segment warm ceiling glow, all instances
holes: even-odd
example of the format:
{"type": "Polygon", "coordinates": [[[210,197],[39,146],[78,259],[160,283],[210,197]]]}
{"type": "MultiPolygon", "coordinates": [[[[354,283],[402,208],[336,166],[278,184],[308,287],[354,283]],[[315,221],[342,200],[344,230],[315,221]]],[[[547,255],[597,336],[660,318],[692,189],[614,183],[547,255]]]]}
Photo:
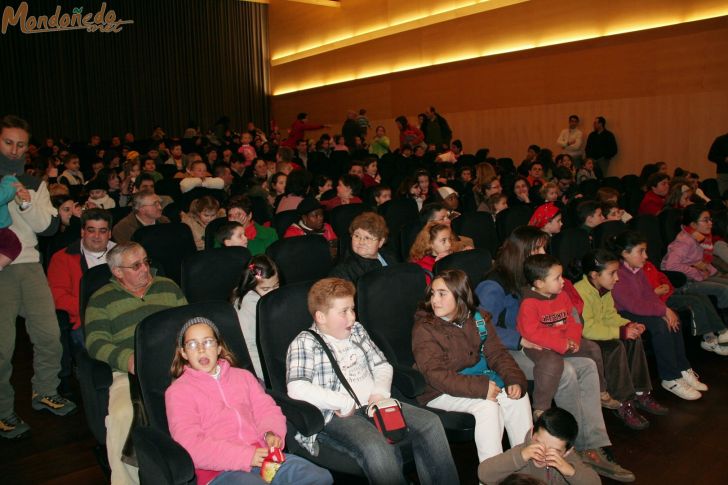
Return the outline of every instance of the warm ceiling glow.
{"type": "Polygon", "coordinates": [[[471,50],[464,52],[460,49],[450,54],[445,54],[426,60],[400,62],[392,65],[382,65],[381,59],[377,66],[362,66],[352,67],[350,73],[346,75],[339,73],[334,77],[314,80],[308,79],[302,82],[292,82],[286,83],[274,89],[274,95],[280,95],[351,81],[449,63],[527,50],[535,48],[551,46],[603,37],[635,32],[713,18],[728,15],[728,4],[722,7],[681,18],[663,18],[646,22],[614,25],[602,30],[591,28],[587,30],[572,32],[563,32],[558,36],[546,37],[527,42],[521,41],[496,45],[491,45],[480,50],[471,50]]]}
{"type": "Polygon", "coordinates": [[[323,42],[315,41],[297,48],[279,52],[274,52],[271,57],[271,65],[275,66],[298,60],[356,44],[406,31],[431,25],[456,18],[479,13],[524,2],[529,0],[460,0],[421,11],[416,15],[398,18],[376,24],[357,30],[341,33],[335,37],[325,38],[323,42]]]}

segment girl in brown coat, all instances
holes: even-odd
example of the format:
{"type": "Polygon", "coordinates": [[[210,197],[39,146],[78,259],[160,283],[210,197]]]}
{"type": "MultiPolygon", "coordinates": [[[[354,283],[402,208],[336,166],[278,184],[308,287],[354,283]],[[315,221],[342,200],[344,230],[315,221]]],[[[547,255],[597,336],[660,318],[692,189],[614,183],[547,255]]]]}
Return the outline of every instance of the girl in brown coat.
{"type": "Polygon", "coordinates": [[[526,393],[527,378],[501,343],[486,311],[477,311],[473,301],[471,288],[465,273],[459,270],[447,270],[439,274],[427,288],[425,304],[415,315],[412,344],[416,367],[424,375],[427,385],[425,392],[418,398],[421,403],[433,408],[472,414],[475,418],[475,440],[480,462],[503,451],[501,443],[503,431],[507,429],[510,445],[514,446],[523,442],[532,425],[530,402],[526,393]]]}

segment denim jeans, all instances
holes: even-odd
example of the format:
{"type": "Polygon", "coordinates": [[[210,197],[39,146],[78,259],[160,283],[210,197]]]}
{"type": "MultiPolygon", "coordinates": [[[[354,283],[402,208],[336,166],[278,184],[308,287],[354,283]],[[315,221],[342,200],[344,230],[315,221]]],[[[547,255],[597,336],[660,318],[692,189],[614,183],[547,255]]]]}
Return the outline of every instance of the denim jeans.
{"type": "Polygon", "coordinates": [[[728,308],[728,279],[717,275],[714,275],[702,281],[689,281],[681,288],[681,292],[692,294],[700,294],[710,296],[714,296],[717,300],[717,306],[722,309],[728,308]]]}
{"type": "Polygon", "coordinates": [[[661,379],[666,380],[674,380],[682,377],[680,372],[690,369],[691,366],[686,357],[683,337],[681,331],[671,331],[662,317],[652,317],[636,315],[629,312],[620,312],[621,316],[631,321],[641,323],[645,325],[652,344],[657,364],[658,373],[661,379]]]}
{"type": "MultiPolygon", "coordinates": [[[[305,459],[292,454],[286,454],[286,460],[278,470],[271,484],[274,485],[287,485],[291,484],[300,485],[329,485],[333,483],[333,479],[329,471],[314,464],[305,459]]],[[[266,482],[260,477],[260,467],[253,467],[250,472],[238,471],[226,471],[216,477],[210,483],[210,485],[264,485],[266,482]]]]}
{"type": "Polygon", "coordinates": [[[712,302],[708,296],[703,294],[694,293],[688,288],[682,287],[673,294],[666,302],[669,307],[675,310],[688,310],[692,313],[691,329],[691,333],[696,336],[704,335],[712,332],[719,333],[727,329],[721,317],[716,310],[712,302]]]}
{"type": "Polygon", "coordinates": [[[449,447],[446,435],[439,418],[434,413],[402,402],[402,410],[409,429],[408,438],[395,445],[389,444],[384,437],[364,414],[363,410],[359,410],[353,415],[345,418],[334,416],[317,438],[335,449],[352,457],[360,466],[366,475],[370,484],[377,485],[407,484],[402,471],[402,459],[399,447],[411,445],[421,485],[442,485],[460,482],[449,447]]]}
{"type": "MultiPolygon", "coordinates": [[[[564,367],[560,382],[554,398],[558,406],[570,412],[578,422],[578,433],[575,443],[576,450],[581,451],[603,447],[612,445],[607,434],[601,407],[599,390],[600,386],[597,368],[593,360],[582,357],[572,357],[564,360],[564,367]]],[[[509,351],[528,379],[533,379],[533,373],[534,363],[521,351],[509,351]]]]}

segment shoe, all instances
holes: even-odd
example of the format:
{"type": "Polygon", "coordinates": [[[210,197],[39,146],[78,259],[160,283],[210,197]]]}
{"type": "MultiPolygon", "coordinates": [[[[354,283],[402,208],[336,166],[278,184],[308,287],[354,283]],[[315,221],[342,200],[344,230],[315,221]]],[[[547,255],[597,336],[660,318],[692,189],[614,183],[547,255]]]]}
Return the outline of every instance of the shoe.
{"type": "Polygon", "coordinates": [[[631,401],[626,401],[622,403],[618,409],[613,411],[616,416],[629,428],[635,430],[643,430],[649,427],[649,421],[637,412],[631,401]]]}
{"type": "Polygon", "coordinates": [[[687,400],[696,400],[703,396],[700,393],[681,378],[673,380],[663,380],[661,384],[663,388],[671,392],[681,398],[687,400]]]}
{"type": "Polygon", "coordinates": [[[26,423],[14,413],[13,413],[7,417],[0,420],[0,437],[7,439],[16,439],[25,436],[30,430],[30,426],[26,423]]]}
{"type": "Polygon", "coordinates": [[[685,382],[693,388],[699,391],[703,392],[708,390],[708,386],[703,383],[699,381],[699,376],[693,369],[689,369],[681,372],[682,377],[685,382]]]}
{"type": "Polygon", "coordinates": [[[603,448],[596,448],[578,452],[583,462],[591,467],[600,475],[621,482],[633,482],[636,478],[632,472],[622,467],[614,461],[613,457],[603,448]]]}
{"type": "Polygon", "coordinates": [[[713,338],[712,340],[703,340],[700,344],[701,348],[707,351],[716,353],[716,354],[724,356],[728,355],[728,346],[724,346],[719,343],[717,338],[713,338]]]}
{"type": "Polygon", "coordinates": [[[33,393],[32,402],[32,408],[35,410],[46,410],[58,416],[65,416],[75,411],[77,406],[73,402],[58,395],[40,395],[36,393],[33,393]]]}
{"type": "Polygon", "coordinates": [[[638,395],[633,402],[636,408],[654,415],[667,415],[669,411],[668,407],[663,406],[656,401],[650,392],[638,395]]]}
{"type": "Polygon", "coordinates": [[[600,393],[601,407],[608,409],[615,410],[619,409],[622,403],[616,400],[606,391],[600,393]]]}

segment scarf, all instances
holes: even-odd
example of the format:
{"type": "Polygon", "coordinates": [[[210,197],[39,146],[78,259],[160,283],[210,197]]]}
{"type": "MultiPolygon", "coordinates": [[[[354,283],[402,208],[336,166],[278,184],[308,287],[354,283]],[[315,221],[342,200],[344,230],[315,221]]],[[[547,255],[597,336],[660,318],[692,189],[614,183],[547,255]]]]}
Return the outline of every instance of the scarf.
{"type": "MultiPolygon", "coordinates": [[[[709,265],[712,263],[713,257],[713,248],[714,248],[712,236],[711,234],[706,235],[701,233],[700,234],[704,238],[697,243],[703,248],[703,257],[702,261],[709,265]]],[[[695,239],[693,235],[696,231],[693,227],[689,226],[683,226],[683,230],[695,239]]]]}

